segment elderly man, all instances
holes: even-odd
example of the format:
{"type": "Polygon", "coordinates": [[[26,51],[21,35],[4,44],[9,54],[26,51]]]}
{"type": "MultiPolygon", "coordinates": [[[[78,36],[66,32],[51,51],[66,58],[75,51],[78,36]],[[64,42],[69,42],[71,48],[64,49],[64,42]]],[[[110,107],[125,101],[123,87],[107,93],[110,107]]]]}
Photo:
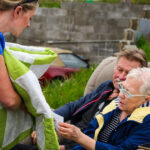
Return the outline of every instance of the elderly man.
{"type": "Polygon", "coordinates": [[[80,144],[72,149],[75,150],[82,150],[86,149],[91,150],[102,150],[106,149],[115,150],[115,149],[120,150],[136,150],[139,145],[150,142],[150,107],[140,107],[145,103],[150,101],[150,68],[137,68],[139,69],[134,69],[127,75],[127,79],[125,81],[118,84],[118,87],[120,91],[119,96],[119,106],[113,110],[105,114],[102,113],[96,116],[96,118],[90,123],[88,127],[85,131],[85,134],[80,131],[81,130],[73,125],[64,123],[60,123],[59,130],[61,135],[68,139],[72,140],[80,144]]]}
{"type": "MultiPolygon", "coordinates": [[[[110,80],[103,83],[95,90],[89,94],[72,103],[69,103],[55,110],[55,114],[56,113],[64,117],[64,121],[71,120],[71,124],[73,124],[80,128],[83,131],[87,126],[92,119],[100,112],[112,101],[118,96],[119,92],[117,85],[119,81],[124,81],[128,72],[134,68],[145,67],[147,67],[147,64],[146,57],[143,51],[136,48],[132,49],[128,48],[120,53],[118,57],[116,67],[115,65],[114,71],[113,80],[110,80]]],[[[71,147],[75,145],[71,142],[67,140],[63,140],[61,144],[65,144],[66,149],[71,149],[71,147]]]]}

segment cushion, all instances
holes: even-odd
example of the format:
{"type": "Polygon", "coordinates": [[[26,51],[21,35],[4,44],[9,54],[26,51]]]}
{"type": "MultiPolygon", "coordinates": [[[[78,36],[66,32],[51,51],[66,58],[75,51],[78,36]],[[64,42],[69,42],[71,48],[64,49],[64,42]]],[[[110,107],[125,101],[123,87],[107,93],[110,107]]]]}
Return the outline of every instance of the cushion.
{"type": "Polygon", "coordinates": [[[117,58],[112,56],[105,58],[97,67],[93,73],[88,81],[88,82],[85,89],[84,94],[85,95],[89,93],[95,89],[103,82],[108,80],[112,80],[114,67],[116,63],[117,58]]]}

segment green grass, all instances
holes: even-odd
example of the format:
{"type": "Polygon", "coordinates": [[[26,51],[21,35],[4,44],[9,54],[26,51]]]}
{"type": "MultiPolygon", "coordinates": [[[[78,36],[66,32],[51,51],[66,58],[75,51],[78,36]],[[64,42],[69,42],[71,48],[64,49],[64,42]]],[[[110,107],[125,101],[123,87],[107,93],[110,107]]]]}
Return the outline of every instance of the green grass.
{"type": "Polygon", "coordinates": [[[51,108],[55,109],[67,103],[72,101],[72,102],[79,99],[79,98],[83,96],[84,90],[88,80],[90,77],[96,66],[95,67],[91,67],[87,69],[81,69],[81,71],[72,75],[72,77],[62,82],[63,81],[58,80],[54,81],[50,84],[51,83],[47,83],[45,87],[42,87],[44,95],[47,101],[51,108]]]}
{"type": "Polygon", "coordinates": [[[147,58],[147,61],[150,62],[150,44],[148,40],[143,36],[142,35],[139,39],[139,40],[136,41],[136,45],[137,47],[142,49],[145,53],[147,58]]]}

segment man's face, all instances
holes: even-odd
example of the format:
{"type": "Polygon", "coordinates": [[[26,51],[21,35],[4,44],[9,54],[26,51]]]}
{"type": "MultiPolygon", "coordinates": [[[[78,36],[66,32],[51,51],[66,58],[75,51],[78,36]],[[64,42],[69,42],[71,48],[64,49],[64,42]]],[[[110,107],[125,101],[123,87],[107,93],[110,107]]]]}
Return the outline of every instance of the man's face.
{"type": "Polygon", "coordinates": [[[114,69],[113,79],[113,83],[115,88],[118,89],[118,82],[123,81],[125,80],[128,73],[128,72],[134,68],[136,68],[141,67],[141,66],[140,62],[136,61],[131,61],[125,58],[126,57],[122,57],[118,60],[117,64],[114,69]]]}
{"type": "Polygon", "coordinates": [[[144,96],[135,96],[137,95],[141,95],[139,89],[140,91],[140,88],[142,85],[143,84],[141,80],[136,81],[133,77],[131,77],[129,78],[123,82],[122,83],[123,90],[127,90],[125,91],[133,95],[133,97],[127,97],[128,93],[127,95],[122,91],[120,91],[119,96],[119,106],[118,106],[120,109],[121,110],[127,113],[127,114],[131,114],[134,110],[146,102],[146,97],[144,96]]]}

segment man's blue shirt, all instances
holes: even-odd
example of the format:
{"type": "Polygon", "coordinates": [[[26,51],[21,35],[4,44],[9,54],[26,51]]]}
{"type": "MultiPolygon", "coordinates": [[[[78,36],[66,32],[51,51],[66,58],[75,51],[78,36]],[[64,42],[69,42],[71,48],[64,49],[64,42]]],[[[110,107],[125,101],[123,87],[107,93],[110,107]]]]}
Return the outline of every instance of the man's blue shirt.
{"type": "Polygon", "coordinates": [[[3,55],[5,44],[5,42],[3,34],[0,32],[0,55],[3,55]]]}

